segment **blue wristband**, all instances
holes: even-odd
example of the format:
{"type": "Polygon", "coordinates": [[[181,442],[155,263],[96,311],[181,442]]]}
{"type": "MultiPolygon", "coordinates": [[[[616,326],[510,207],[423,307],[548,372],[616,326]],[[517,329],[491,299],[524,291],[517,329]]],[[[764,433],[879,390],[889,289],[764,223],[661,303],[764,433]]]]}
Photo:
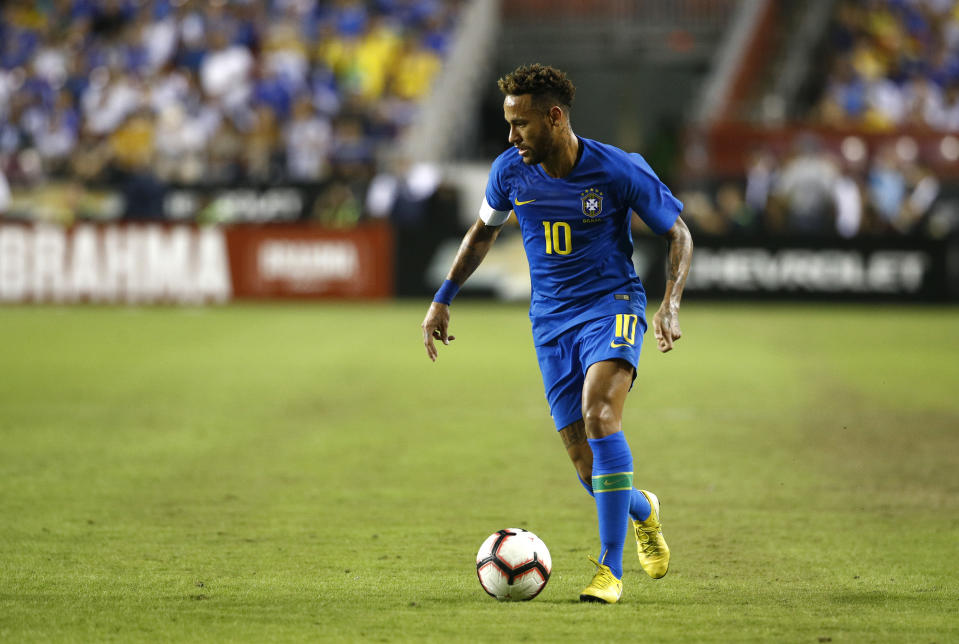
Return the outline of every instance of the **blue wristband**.
{"type": "Polygon", "coordinates": [[[454,298],[457,294],[460,288],[456,283],[448,279],[446,279],[438,290],[434,296],[433,301],[449,306],[454,298]]]}

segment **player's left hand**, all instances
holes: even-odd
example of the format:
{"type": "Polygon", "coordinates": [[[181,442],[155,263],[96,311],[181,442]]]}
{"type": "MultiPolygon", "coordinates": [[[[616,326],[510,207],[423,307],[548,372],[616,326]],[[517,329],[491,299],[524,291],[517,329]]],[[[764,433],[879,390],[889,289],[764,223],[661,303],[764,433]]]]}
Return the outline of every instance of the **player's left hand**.
{"type": "Polygon", "coordinates": [[[438,352],[433,339],[441,341],[444,345],[449,345],[449,342],[455,339],[453,335],[448,335],[448,329],[450,318],[450,313],[449,306],[436,302],[432,302],[430,307],[426,316],[421,326],[423,334],[423,339],[427,352],[429,358],[435,362],[438,352]]]}
{"type": "Polygon", "coordinates": [[[674,342],[682,337],[682,333],[678,319],[678,311],[669,306],[664,303],[655,314],[653,318],[653,322],[654,334],[656,338],[659,351],[664,353],[672,350],[674,342]]]}

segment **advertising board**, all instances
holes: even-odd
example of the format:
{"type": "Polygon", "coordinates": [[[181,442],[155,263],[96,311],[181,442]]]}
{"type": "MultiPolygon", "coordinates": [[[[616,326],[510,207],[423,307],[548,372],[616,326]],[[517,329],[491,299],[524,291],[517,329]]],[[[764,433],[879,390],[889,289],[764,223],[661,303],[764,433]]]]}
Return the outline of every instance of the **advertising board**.
{"type": "Polygon", "coordinates": [[[308,225],[277,224],[218,226],[147,224],[79,224],[70,228],[51,224],[0,223],[0,302],[214,303],[240,298],[304,298],[321,297],[376,298],[392,295],[393,267],[392,232],[387,224],[369,225],[343,230],[331,230],[308,225]]]}

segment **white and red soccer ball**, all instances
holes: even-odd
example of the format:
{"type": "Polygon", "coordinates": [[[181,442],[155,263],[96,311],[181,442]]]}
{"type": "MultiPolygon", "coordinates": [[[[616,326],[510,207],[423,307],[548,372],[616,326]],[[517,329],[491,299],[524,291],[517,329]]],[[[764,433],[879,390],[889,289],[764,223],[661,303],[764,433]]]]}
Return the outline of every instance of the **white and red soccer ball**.
{"type": "Polygon", "coordinates": [[[542,591],[548,581],[551,571],[551,559],[550,554],[544,542],[531,532],[516,528],[509,528],[498,531],[487,538],[480,547],[476,559],[476,569],[480,584],[489,595],[501,601],[523,601],[532,599],[542,591]]]}

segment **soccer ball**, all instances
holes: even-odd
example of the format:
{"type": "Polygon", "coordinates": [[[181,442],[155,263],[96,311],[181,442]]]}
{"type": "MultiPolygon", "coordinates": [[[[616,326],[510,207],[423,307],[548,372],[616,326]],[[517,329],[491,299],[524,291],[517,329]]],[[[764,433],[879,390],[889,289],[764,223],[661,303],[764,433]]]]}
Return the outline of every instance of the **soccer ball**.
{"type": "Polygon", "coordinates": [[[489,595],[501,601],[521,601],[530,600],[540,593],[546,585],[551,573],[551,556],[544,542],[531,532],[516,528],[509,528],[498,531],[487,538],[480,547],[476,559],[476,569],[480,584],[489,595]]]}

